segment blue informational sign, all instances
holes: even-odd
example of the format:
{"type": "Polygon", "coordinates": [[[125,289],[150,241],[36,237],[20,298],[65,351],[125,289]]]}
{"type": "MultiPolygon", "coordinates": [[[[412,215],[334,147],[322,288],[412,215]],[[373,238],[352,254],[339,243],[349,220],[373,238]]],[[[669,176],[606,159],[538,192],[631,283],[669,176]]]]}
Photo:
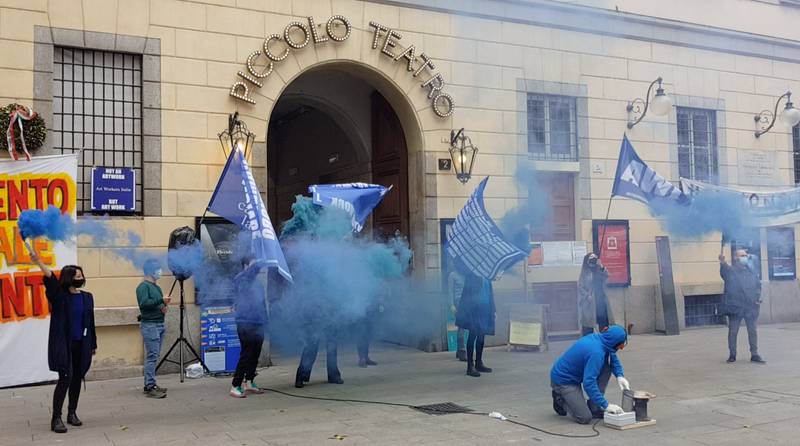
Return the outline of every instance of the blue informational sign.
{"type": "Polygon", "coordinates": [[[91,196],[91,211],[120,212],[134,212],[136,200],[135,193],[136,189],[135,184],[135,172],[132,168],[118,167],[92,167],[91,196]]]}
{"type": "Polygon", "coordinates": [[[218,307],[205,307],[201,312],[200,318],[201,334],[201,353],[203,361],[211,372],[235,372],[241,350],[241,346],[239,341],[233,308],[229,306],[220,306],[218,307]]]}

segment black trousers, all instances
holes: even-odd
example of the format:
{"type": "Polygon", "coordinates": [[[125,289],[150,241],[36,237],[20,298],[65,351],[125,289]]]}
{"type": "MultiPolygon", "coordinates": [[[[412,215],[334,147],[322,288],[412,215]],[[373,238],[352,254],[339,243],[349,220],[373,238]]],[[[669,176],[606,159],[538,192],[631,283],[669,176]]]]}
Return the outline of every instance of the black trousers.
{"type": "Polygon", "coordinates": [[[251,381],[255,378],[258,362],[264,341],[263,326],[241,324],[237,326],[237,333],[240,341],[241,349],[239,360],[234,375],[232,383],[233,387],[238,387],[242,385],[243,380],[251,381]]]}
{"type": "Polygon", "coordinates": [[[360,360],[367,360],[369,357],[369,346],[372,338],[373,330],[373,323],[371,317],[368,316],[360,321],[357,328],[357,351],[360,360]]]}
{"type": "MultiPolygon", "coordinates": [[[[299,366],[296,375],[296,379],[306,382],[310,381],[311,371],[316,360],[320,341],[318,337],[308,339],[303,349],[299,366]]],[[[328,381],[337,380],[341,377],[337,362],[337,344],[335,336],[330,335],[326,336],[327,368],[328,381]]]]}
{"type": "Polygon", "coordinates": [[[469,330],[466,347],[468,365],[473,365],[473,353],[474,351],[475,364],[482,363],[482,357],[484,346],[485,335],[474,330],[469,330]]]}
{"type": "Polygon", "coordinates": [[[81,370],[82,359],[81,348],[81,341],[70,341],[70,347],[71,353],[72,369],[67,372],[59,372],[59,378],[53,394],[53,417],[60,417],[62,413],[63,405],[65,398],[69,393],[68,412],[76,412],[81,389],[81,381],[83,377],[81,370]]]}

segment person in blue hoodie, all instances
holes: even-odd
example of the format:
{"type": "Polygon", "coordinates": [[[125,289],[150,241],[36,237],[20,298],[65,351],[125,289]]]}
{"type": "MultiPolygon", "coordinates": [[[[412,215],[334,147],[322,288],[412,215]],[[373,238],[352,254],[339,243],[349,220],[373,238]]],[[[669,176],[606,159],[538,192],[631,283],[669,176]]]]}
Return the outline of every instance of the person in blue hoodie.
{"type": "Polygon", "coordinates": [[[238,335],[241,347],[240,355],[234,375],[230,392],[231,396],[238,398],[244,398],[247,393],[260,394],[264,392],[254,382],[257,367],[264,340],[265,329],[268,323],[268,317],[266,301],[266,291],[257,276],[265,264],[246,256],[242,261],[243,271],[236,275],[234,279],[235,294],[234,299],[234,309],[238,335]]]}
{"type": "Polygon", "coordinates": [[[624,329],[617,325],[613,325],[603,332],[582,337],[560,356],[552,368],[550,373],[553,403],[553,407],[556,413],[562,416],[570,415],[579,424],[589,424],[593,418],[602,418],[604,412],[619,414],[623,410],[617,405],[608,403],[604,395],[611,374],[613,373],[621,390],[630,390],[630,384],[624,376],[623,368],[616,351],[622,350],[627,342],[627,335],[624,329]],[[584,399],[584,390],[589,397],[588,401],[584,399]]]}

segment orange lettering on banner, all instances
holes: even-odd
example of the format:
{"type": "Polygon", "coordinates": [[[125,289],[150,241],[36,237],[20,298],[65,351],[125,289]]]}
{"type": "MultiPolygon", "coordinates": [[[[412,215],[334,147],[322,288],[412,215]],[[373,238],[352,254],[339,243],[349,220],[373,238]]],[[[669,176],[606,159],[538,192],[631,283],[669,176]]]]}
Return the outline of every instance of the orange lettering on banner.
{"type": "Polygon", "coordinates": [[[49,315],[49,307],[44,290],[43,273],[39,272],[32,273],[24,272],[17,272],[13,274],[0,274],[0,289],[2,293],[0,300],[0,323],[18,321],[32,317],[41,318],[49,315]]]}
{"type": "MultiPolygon", "coordinates": [[[[22,211],[30,209],[44,210],[50,205],[58,207],[63,213],[70,213],[74,211],[77,192],[74,180],[65,173],[21,173],[19,174],[0,174],[0,266],[7,272],[0,274],[0,323],[15,322],[30,318],[43,318],[49,315],[49,305],[46,298],[42,272],[35,269],[20,234],[17,221],[22,211]]],[[[42,237],[31,241],[43,262],[53,268],[56,264],[55,243],[42,237]]]]}

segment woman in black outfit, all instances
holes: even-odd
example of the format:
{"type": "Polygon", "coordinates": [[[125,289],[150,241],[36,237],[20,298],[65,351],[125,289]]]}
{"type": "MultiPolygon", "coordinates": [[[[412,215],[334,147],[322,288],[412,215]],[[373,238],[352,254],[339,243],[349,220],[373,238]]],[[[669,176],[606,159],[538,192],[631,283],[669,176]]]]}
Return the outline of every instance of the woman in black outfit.
{"type": "Polygon", "coordinates": [[[59,376],[53,395],[53,404],[51,430],[58,433],[66,433],[67,429],[61,417],[64,400],[69,393],[67,423],[76,426],[83,425],[76,413],[81,387],[81,382],[88,371],[97,348],[94,315],[93,294],[80,290],[86,282],[81,266],[66,265],[61,269],[60,278],[56,276],[41,260],[35,252],[31,252],[31,258],[43,272],[47,298],[50,305],[50,322],[48,346],[48,362],[50,370],[57,372],[59,376]]]}
{"type": "Polygon", "coordinates": [[[491,281],[468,272],[465,278],[460,304],[457,308],[456,319],[456,326],[469,331],[466,344],[467,370],[466,374],[477,378],[483,373],[491,373],[492,369],[484,365],[482,356],[485,335],[495,335],[495,316],[496,312],[491,281]]]}

